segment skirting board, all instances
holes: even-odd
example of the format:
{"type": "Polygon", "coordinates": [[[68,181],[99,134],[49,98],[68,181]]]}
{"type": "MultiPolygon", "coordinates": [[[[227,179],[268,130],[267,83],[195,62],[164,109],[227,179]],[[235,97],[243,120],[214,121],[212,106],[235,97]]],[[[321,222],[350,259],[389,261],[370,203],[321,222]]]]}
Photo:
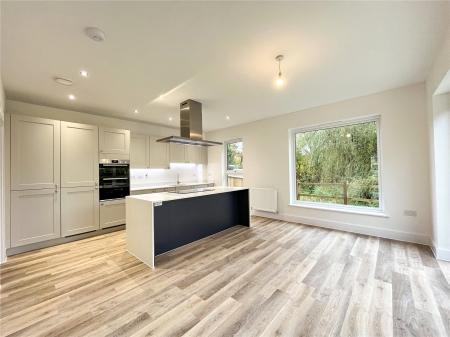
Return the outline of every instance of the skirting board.
{"type": "Polygon", "coordinates": [[[437,246],[435,242],[433,240],[431,248],[437,260],[450,261],[450,249],[441,248],[437,246]]]}
{"type": "Polygon", "coordinates": [[[349,232],[395,240],[421,244],[426,245],[430,245],[430,240],[429,236],[420,233],[408,232],[377,228],[369,226],[364,226],[340,222],[308,217],[301,217],[293,215],[283,214],[278,214],[256,211],[252,213],[252,215],[275,219],[278,220],[303,224],[349,232]]]}

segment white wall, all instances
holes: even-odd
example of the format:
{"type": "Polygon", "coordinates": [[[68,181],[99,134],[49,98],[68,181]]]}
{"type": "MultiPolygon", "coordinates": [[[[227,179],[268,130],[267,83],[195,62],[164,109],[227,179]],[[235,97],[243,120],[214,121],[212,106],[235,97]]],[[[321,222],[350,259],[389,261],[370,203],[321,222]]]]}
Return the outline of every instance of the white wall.
{"type": "MultiPolygon", "coordinates": [[[[224,141],[235,138],[242,138],[244,142],[244,183],[250,187],[272,187],[278,190],[278,206],[279,212],[276,216],[282,219],[376,235],[414,242],[429,243],[431,232],[431,214],[429,198],[429,179],[428,150],[425,88],[424,84],[417,84],[380,93],[304,110],[227,129],[207,133],[207,139],[224,141]],[[288,129],[360,117],[380,114],[382,189],[387,217],[354,214],[289,206],[289,192],[288,129]],[[405,216],[403,210],[416,210],[417,217],[405,216]]],[[[215,180],[216,184],[222,183],[223,171],[223,147],[211,147],[208,154],[208,177],[215,180]]]]}
{"type": "Polygon", "coordinates": [[[427,104],[430,156],[430,168],[433,235],[433,249],[437,258],[441,259],[450,260],[450,209],[449,205],[450,195],[450,187],[448,184],[450,173],[449,155],[450,151],[450,141],[449,137],[450,127],[448,124],[450,120],[449,111],[448,95],[444,95],[440,92],[436,92],[442,87],[443,81],[450,81],[450,24],[441,47],[433,64],[426,82],[427,104]]]}

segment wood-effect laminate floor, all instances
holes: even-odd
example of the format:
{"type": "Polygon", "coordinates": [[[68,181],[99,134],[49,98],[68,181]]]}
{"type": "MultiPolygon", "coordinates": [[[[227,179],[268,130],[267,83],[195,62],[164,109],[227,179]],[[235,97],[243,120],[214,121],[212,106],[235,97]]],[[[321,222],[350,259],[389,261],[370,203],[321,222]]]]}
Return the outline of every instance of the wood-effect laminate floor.
{"type": "Polygon", "coordinates": [[[156,270],[152,270],[126,252],[124,231],[114,233],[15,256],[1,267],[1,336],[8,336],[233,336],[446,336],[450,335],[450,264],[435,261],[429,247],[261,218],[252,218],[253,228],[236,227],[158,258],[156,270]]]}

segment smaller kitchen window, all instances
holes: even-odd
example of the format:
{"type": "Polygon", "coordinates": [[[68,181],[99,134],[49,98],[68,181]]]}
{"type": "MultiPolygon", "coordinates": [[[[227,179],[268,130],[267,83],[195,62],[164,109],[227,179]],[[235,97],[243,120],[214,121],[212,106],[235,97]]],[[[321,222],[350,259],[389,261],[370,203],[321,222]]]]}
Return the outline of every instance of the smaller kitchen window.
{"type": "Polygon", "coordinates": [[[243,142],[241,139],[232,140],[225,143],[225,169],[226,175],[227,185],[236,187],[239,186],[243,186],[243,142]]]}

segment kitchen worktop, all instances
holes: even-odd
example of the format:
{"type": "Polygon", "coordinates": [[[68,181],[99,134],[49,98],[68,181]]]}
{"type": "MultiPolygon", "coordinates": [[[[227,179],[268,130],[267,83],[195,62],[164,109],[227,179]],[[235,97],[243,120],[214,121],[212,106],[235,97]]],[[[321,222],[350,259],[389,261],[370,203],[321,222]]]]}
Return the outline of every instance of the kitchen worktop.
{"type": "Polygon", "coordinates": [[[125,197],[128,199],[136,199],[149,202],[159,202],[191,198],[210,195],[231,192],[249,189],[242,187],[211,187],[204,191],[184,194],[180,194],[169,192],[154,193],[129,196],[125,197]]]}
{"type": "Polygon", "coordinates": [[[178,183],[161,183],[155,184],[135,185],[131,185],[130,190],[133,191],[149,190],[158,189],[172,188],[179,187],[183,187],[196,186],[209,184],[213,184],[215,182],[211,181],[208,181],[204,182],[191,182],[176,184],[178,183]]]}

